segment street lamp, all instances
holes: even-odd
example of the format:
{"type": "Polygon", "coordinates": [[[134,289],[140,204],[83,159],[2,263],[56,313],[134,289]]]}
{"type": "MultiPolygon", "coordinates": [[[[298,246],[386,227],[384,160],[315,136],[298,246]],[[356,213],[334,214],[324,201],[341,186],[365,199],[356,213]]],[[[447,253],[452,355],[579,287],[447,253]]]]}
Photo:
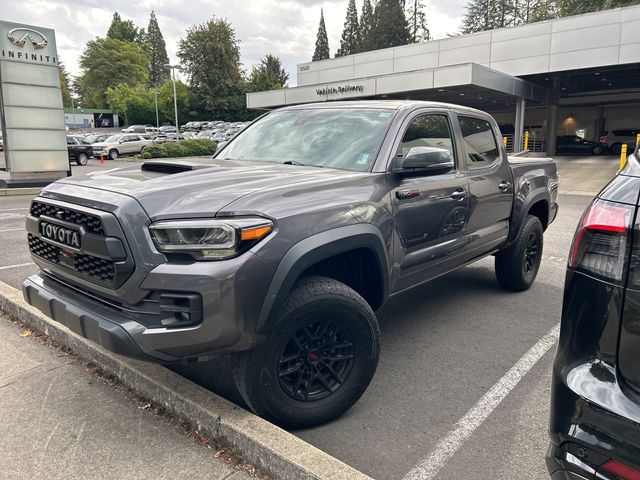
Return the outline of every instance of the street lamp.
{"type": "Polygon", "coordinates": [[[70,96],[71,100],[73,119],[73,127],[75,130],[76,126],[76,116],[75,109],[74,100],[73,96],[70,96]]]}
{"type": "Polygon", "coordinates": [[[175,121],[176,132],[179,133],[178,115],[177,104],[176,86],[175,75],[175,70],[181,71],[182,69],[178,63],[177,65],[165,64],[164,67],[171,69],[172,73],[173,91],[174,99],[175,121]]]}
{"type": "Polygon", "coordinates": [[[158,100],[157,102],[158,96],[158,92],[156,91],[154,91],[155,102],[156,120],[156,128],[159,128],[159,123],[158,106],[158,100]]]}

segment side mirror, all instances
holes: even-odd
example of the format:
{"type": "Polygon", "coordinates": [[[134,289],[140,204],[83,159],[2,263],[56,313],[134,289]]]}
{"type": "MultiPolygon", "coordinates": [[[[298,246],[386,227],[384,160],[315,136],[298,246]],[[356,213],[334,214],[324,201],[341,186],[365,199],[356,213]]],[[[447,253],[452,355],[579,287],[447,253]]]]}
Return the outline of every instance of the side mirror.
{"type": "Polygon", "coordinates": [[[435,147],[418,146],[411,148],[403,158],[399,159],[398,165],[394,170],[395,173],[429,175],[445,173],[455,168],[455,163],[452,153],[446,149],[435,147]]]}

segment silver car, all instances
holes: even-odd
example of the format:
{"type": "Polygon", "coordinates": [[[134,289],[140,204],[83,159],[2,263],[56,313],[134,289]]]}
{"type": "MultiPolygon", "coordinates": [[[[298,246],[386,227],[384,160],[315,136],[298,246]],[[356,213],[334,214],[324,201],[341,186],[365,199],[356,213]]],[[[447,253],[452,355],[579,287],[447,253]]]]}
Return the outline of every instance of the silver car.
{"type": "Polygon", "coordinates": [[[117,134],[109,137],[103,142],[93,144],[94,154],[96,157],[105,156],[113,160],[117,159],[119,156],[139,154],[145,146],[152,144],[151,140],[138,134],[117,134]]]}

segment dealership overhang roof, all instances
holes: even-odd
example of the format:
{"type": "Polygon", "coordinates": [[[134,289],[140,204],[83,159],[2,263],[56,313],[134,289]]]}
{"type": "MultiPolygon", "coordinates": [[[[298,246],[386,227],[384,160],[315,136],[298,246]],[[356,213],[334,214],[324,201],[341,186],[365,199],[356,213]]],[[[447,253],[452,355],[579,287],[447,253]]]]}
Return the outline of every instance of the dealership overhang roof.
{"type": "Polygon", "coordinates": [[[360,98],[407,98],[417,100],[427,100],[452,102],[477,108],[494,110],[507,109],[512,110],[518,97],[535,104],[546,104],[551,98],[552,93],[546,88],[510,75],[473,63],[466,63],[450,66],[339,81],[307,86],[302,86],[247,94],[247,107],[264,109],[303,103],[360,98]]]}

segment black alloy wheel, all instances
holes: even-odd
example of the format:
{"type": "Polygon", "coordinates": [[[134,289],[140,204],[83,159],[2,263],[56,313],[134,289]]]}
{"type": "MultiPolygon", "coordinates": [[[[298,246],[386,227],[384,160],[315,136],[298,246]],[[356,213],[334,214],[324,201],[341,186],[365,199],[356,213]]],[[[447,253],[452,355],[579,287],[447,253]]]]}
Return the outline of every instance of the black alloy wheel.
{"type": "Polygon", "coordinates": [[[354,343],[351,333],[339,323],[328,319],[304,326],[294,334],[286,345],[280,357],[279,364],[279,384],[283,391],[293,399],[306,402],[323,399],[330,395],[343,385],[351,372],[354,361],[354,343]]]}

